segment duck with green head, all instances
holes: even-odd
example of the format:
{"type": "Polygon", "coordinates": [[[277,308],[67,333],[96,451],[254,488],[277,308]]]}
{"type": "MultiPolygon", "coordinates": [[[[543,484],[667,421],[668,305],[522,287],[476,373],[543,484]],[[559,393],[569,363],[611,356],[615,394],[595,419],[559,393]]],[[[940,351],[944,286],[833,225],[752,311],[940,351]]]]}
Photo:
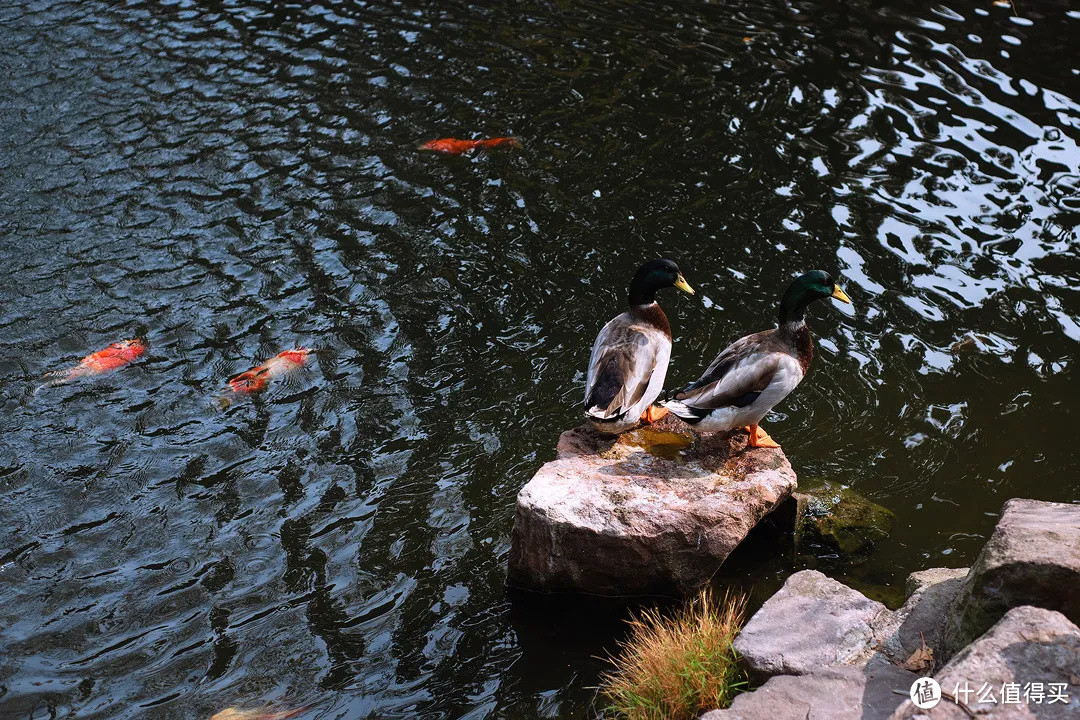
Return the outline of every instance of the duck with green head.
{"type": "Polygon", "coordinates": [[[701,431],[723,431],[745,428],[749,434],[749,447],[780,447],[757,426],[765,415],[795,389],[807,372],[813,355],[810,334],[804,318],[807,306],[814,301],[831,297],[847,304],[851,301],[829,273],[818,270],[803,274],[790,284],[780,302],[778,327],[741,338],[722,350],[699,379],[661,405],[701,431]]]}
{"type": "Polygon", "coordinates": [[[629,309],[611,320],[602,328],[595,341],[589,363],[584,406],[586,417],[598,431],[615,434],[630,428],[642,421],[654,421],[667,412],[651,406],[662,391],[671,352],[671,329],[667,317],[654,299],[657,291],[672,286],[690,294],[694,293],[673,261],[660,259],[646,262],[636,272],[629,289],[629,309]]]}

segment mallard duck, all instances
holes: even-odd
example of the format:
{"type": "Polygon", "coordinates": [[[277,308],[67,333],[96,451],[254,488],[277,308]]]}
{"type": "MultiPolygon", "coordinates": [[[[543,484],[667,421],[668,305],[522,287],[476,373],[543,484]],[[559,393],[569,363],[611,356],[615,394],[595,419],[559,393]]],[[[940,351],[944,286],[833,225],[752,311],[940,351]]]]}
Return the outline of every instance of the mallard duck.
{"type": "Polygon", "coordinates": [[[655,300],[656,291],[672,286],[690,294],[694,293],[673,261],[659,259],[644,263],[636,272],[629,289],[629,309],[611,320],[601,329],[595,341],[589,363],[584,406],[586,416],[596,429],[606,433],[619,433],[643,421],[654,421],[667,412],[651,406],[662,390],[671,352],[671,331],[668,319],[655,300]]]}
{"type": "Polygon", "coordinates": [[[758,425],[765,415],[796,388],[805,376],[813,355],[811,337],[804,318],[805,309],[811,302],[830,297],[850,304],[850,299],[826,271],[811,271],[795,279],[786,290],[779,305],[779,327],[743,337],[721,351],[699,379],[661,406],[702,431],[725,431],[743,427],[749,432],[749,447],[780,447],[758,425]]]}

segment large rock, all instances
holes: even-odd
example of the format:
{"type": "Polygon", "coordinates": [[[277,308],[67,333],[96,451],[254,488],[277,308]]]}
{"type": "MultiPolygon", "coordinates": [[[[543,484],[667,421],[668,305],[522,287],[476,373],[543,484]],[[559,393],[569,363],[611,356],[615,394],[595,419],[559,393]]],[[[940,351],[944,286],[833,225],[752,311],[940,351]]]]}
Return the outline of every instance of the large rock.
{"type": "Polygon", "coordinates": [[[906,582],[907,598],[905,604],[895,613],[901,621],[894,639],[902,651],[891,660],[919,672],[931,672],[942,655],[942,639],[948,609],[958,595],[969,572],[968,568],[933,568],[909,574],[906,582]]]}
{"type": "Polygon", "coordinates": [[[971,569],[963,588],[950,609],[944,637],[945,651],[951,655],[983,633],[1011,608],[1023,605],[1031,605],[1059,611],[1074,622],[1080,622],[1080,505],[1014,499],[1006,502],[996,528],[971,569]]]}
{"type": "Polygon", "coordinates": [[[888,538],[895,523],[895,515],[888,509],[867,499],[849,488],[827,486],[795,494],[800,510],[796,525],[795,540],[797,546],[816,545],[836,554],[840,559],[847,561],[865,556],[876,543],[888,538]]]}
{"type": "Polygon", "coordinates": [[[607,594],[687,592],[703,585],[750,530],[796,488],[796,475],[779,449],[746,449],[745,433],[692,435],[687,425],[669,415],[653,425],[612,438],[583,427],[562,433],[556,459],[544,465],[518,494],[509,565],[510,584],[537,590],[568,590],[607,594]]]}
{"type": "Polygon", "coordinates": [[[755,676],[808,674],[827,667],[864,667],[879,651],[894,657],[902,654],[901,649],[892,646],[900,621],[899,617],[883,605],[817,571],[805,570],[792,575],[778,592],[771,597],[747,623],[734,642],[734,648],[755,676]]]}
{"type": "Polygon", "coordinates": [[[1010,610],[986,633],[958,654],[934,676],[944,692],[961,700],[967,708],[962,708],[947,696],[934,707],[920,710],[908,699],[892,714],[892,720],[966,720],[972,716],[991,720],[1075,720],[1080,716],[1080,629],[1060,613],[1023,605],[1010,610]],[[1050,702],[1050,683],[1065,683],[1059,694],[1068,698],[1067,702],[1050,702]],[[1030,691],[1036,682],[1042,695],[1042,703],[1024,698],[1024,689],[1030,691]],[[1019,703],[1001,695],[1006,684],[1017,687],[1019,703]],[[989,687],[994,701],[980,702],[979,693],[985,685],[989,687]]]}
{"type": "Polygon", "coordinates": [[[773,677],[756,690],[738,695],[728,709],[711,711],[702,716],[700,720],[808,720],[885,720],[895,710],[909,690],[912,682],[919,676],[885,662],[874,662],[863,668],[845,667],[823,669],[813,674],[797,676],[786,675],[773,677]]]}

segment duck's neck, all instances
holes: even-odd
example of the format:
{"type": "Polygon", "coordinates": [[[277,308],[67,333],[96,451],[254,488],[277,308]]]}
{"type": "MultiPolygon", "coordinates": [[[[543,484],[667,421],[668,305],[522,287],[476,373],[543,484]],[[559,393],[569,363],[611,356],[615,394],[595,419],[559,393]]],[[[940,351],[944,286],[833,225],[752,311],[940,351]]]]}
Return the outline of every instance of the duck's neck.
{"type": "Polygon", "coordinates": [[[808,327],[803,319],[798,320],[782,321],[777,332],[785,342],[792,348],[804,374],[808,371],[813,355],[813,345],[808,327]]]}
{"type": "Polygon", "coordinates": [[[629,303],[631,307],[638,306],[646,306],[655,303],[655,296],[657,288],[654,285],[636,277],[629,287],[629,303]]]}
{"type": "Polygon", "coordinates": [[[661,331],[670,339],[671,335],[671,327],[665,313],[655,301],[647,304],[631,304],[629,310],[631,317],[638,321],[652,326],[661,331]]]}
{"type": "Polygon", "coordinates": [[[780,326],[799,324],[804,323],[805,310],[810,301],[806,294],[805,289],[796,285],[788,289],[783,296],[779,305],[778,318],[780,326]]]}

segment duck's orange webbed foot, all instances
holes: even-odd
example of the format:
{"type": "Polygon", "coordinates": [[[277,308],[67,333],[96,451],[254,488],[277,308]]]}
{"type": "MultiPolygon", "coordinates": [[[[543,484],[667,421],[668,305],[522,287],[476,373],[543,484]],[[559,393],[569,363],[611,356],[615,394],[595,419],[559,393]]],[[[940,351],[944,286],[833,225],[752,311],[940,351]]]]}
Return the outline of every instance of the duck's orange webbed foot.
{"type": "Polygon", "coordinates": [[[654,405],[652,405],[641,415],[641,421],[647,423],[652,423],[664,417],[669,413],[669,409],[654,405]]]}
{"type": "Polygon", "coordinates": [[[749,435],[748,448],[780,448],[780,445],[775,442],[768,434],[757,425],[750,425],[745,428],[749,435]]]}

